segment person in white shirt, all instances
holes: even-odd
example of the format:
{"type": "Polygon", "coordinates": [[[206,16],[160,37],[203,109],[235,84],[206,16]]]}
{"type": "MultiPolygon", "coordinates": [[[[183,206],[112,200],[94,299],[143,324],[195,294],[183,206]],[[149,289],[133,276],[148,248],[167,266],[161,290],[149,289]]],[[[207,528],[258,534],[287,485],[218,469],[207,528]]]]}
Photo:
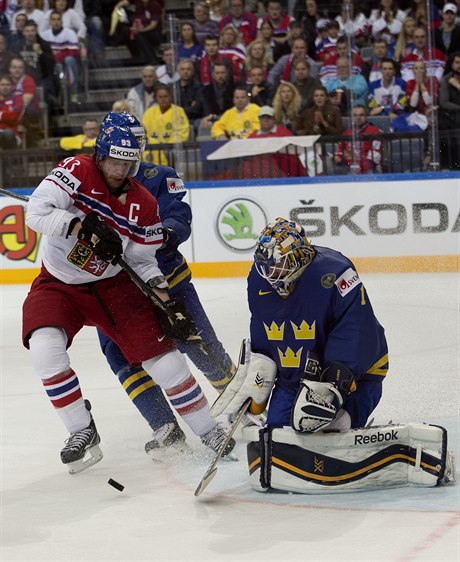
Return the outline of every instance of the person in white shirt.
{"type": "Polygon", "coordinates": [[[25,14],[28,20],[30,19],[36,22],[39,28],[44,15],[43,10],[36,8],[36,0],[23,0],[23,8],[15,13],[11,22],[11,30],[16,31],[15,18],[18,14],[25,14]]]}
{"type": "Polygon", "coordinates": [[[180,78],[175,63],[173,59],[173,51],[169,46],[163,49],[162,56],[165,64],[158,66],[156,70],[156,74],[159,82],[166,84],[171,84],[178,81],[180,78]]]}
{"type": "MultiPolygon", "coordinates": [[[[87,30],[83,17],[74,9],[68,7],[68,0],[55,0],[55,10],[61,14],[63,27],[72,29],[76,33],[78,38],[82,43],[86,38],[87,30]]],[[[48,10],[45,14],[43,19],[39,28],[39,32],[42,33],[48,29],[50,29],[50,16],[53,10],[48,10]]]]}

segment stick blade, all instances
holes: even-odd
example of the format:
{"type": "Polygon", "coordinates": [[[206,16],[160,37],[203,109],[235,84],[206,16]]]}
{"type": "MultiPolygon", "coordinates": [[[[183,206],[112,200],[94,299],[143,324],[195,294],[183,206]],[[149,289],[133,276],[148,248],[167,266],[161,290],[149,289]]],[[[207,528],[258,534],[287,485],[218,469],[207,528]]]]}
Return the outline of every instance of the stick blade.
{"type": "Polygon", "coordinates": [[[197,497],[203,492],[214,478],[217,472],[218,468],[214,467],[212,470],[207,472],[198,485],[194,493],[194,496],[197,497]]]}
{"type": "Polygon", "coordinates": [[[217,471],[217,466],[229,442],[236,430],[243,417],[249,408],[252,399],[248,398],[243,404],[240,409],[230,429],[227,434],[226,438],[221,445],[214,458],[211,464],[208,468],[205,474],[195,490],[195,496],[199,496],[206,488],[213,479],[217,471]]]}

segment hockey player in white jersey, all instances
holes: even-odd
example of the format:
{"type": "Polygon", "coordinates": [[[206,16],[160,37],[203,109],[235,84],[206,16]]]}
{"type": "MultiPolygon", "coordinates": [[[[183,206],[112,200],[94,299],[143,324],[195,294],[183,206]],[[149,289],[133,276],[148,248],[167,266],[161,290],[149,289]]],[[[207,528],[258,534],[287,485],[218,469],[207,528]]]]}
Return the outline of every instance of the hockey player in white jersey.
{"type": "Polygon", "coordinates": [[[77,375],[72,369],[67,351],[74,337],[83,326],[96,326],[115,341],[131,363],[142,363],[143,367],[164,389],[172,405],[201,440],[215,451],[225,437],[224,429],[211,417],[207,400],[184,359],[175,346],[174,340],[196,336],[195,324],[179,300],[169,298],[166,283],[156,262],[155,252],[164,242],[157,201],[134,177],[140,162],[141,151],[135,137],[128,129],[114,127],[99,133],[94,158],[84,155],[65,158],[49,173],[32,194],[27,209],[27,223],[32,229],[45,235],[44,256],[41,272],[34,282],[23,306],[23,343],[29,349],[34,369],[41,380],[48,396],[70,435],[61,454],[62,463],[69,465],[69,473],[78,472],[100,460],[99,437],[87,401],[85,405],[77,375]],[[118,263],[121,255],[144,281],[148,283],[169,309],[170,314],[165,315],[137,287],[118,263]]]}

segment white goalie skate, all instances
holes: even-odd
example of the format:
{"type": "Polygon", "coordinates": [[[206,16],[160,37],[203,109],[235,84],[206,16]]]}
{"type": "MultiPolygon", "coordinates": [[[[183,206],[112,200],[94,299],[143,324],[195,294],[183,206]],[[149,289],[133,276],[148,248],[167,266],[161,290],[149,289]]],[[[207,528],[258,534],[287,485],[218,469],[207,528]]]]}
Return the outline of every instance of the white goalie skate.
{"type": "MultiPolygon", "coordinates": [[[[91,420],[88,427],[74,433],[66,440],[64,448],[61,451],[61,461],[68,466],[68,470],[70,474],[77,474],[87,469],[97,463],[103,458],[103,454],[99,446],[100,441],[100,437],[97,431],[93,417],[90,414],[91,420]]],[[[91,405],[89,401],[85,399],[86,410],[91,411],[91,405]]]]}

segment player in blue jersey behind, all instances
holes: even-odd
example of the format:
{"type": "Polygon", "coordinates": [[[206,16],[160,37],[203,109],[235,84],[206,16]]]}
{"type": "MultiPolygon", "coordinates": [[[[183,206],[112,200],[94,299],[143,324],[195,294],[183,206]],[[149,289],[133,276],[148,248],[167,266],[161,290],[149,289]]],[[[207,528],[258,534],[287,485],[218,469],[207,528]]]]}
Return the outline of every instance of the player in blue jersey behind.
{"type": "Polygon", "coordinates": [[[258,413],[264,409],[270,397],[267,423],[269,427],[291,426],[296,431],[310,433],[325,430],[343,431],[352,428],[363,428],[381,398],[383,381],[388,371],[388,351],[384,331],[375,316],[367,293],[352,262],[338,251],[310,244],[303,228],[294,222],[279,217],[264,229],[258,241],[253,265],[248,278],[248,298],[251,315],[250,330],[250,342],[245,340],[237,374],[211,409],[212,415],[234,414],[248,397],[252,397],[251,412],[258,413]]]}
{"type": "MultiPolygon", "coordinates": [[[[186,189],[182,180],[174,169],[166,166],[142,162],[135,177],[157,199],[160,210],[160,216],[165,233],[165,244],[156,254],[159,266],[168,284],[168,293],[172,299],[179,298],[183,301],[188,312],[192,315],[201,338],[210,352],[208,356],[194,343],[175,342],[181,352],[186,354],[203,373],[218,392],[222,392],[234,373],[235,366],[218,339],[191,281],[191,272],[186,260],[178,250],[178,246],[190,237],[192,216],[190,207],[183,199],[186,193],[186,189]]],[[[130,365],[116,344],[99,331],[99,337],[102,349],[110,366],[130,398],[153,430],[153,439],[146,444],[146,452],[152,452],[163,447],[174,446],[181,448],[185,441],[185,436],[160,388],[142,367],[130,365]]],[[[106,115],[101,125],[101,129],[117,126],[129,127],[140,143],[145,147],[145,129],[136,118],[127,112],[117,113],[110,112],[106,115]]]]}

